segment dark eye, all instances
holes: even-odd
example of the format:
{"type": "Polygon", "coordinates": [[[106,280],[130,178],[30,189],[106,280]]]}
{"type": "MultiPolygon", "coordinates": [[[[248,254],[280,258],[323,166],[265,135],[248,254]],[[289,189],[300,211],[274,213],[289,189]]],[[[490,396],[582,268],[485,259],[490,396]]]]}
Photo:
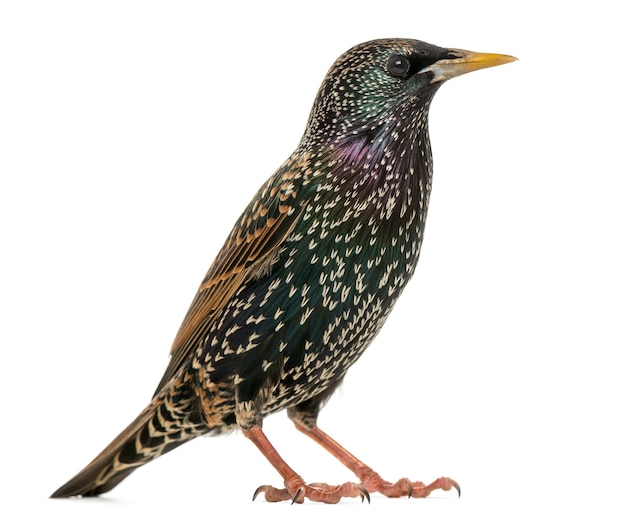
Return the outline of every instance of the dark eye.
{"type": "Polygon", "coordinates": [[[403,78],[407,76],[409,72],[410,68],[410,61],[406,58],[402,56],[396,55],[392,55],[387,64],[387,71],[392,75],[396,77],[403,78]]]}

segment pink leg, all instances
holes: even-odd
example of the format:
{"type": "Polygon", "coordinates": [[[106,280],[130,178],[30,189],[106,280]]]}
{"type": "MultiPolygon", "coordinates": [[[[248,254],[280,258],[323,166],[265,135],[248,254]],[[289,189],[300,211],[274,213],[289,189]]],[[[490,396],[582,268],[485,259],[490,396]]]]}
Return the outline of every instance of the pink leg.
{"type": "Polygon", "coordinates": [[[408,479],[403,478],[393,484],[382,479],[379,474],[358,459],[316,426],[309,428],[294,420],[296,428],[322,446],[354,473],[368,492],[379,492],[389,497],[399,497],[403,496],[414,497],[426,497],[433,491],[439,489],[448,491],[455,487],[460,497],[460,487],[453,479],[442,477],[427,485],[417,481],[413,482],[408,479]]]}
{"type": "Polygon", "coordinates": [[[362,502],[366,497],[369,503],[369,494],[363,485],[352,483],[347,483],[337,486],[320,485],[319,487],[305,484],[303,480],[282,458],[267,438],[259,425],[243,431],[244,435],[253,442],[284,479],[285,489],[279,489],[266,485],[259,487],[254,494],[253,499],[260,493],[264,493],[267,501],[273,502],[287,500],[297,503],[302,503],[306,497],[312,501],[328,503],[336,503],[345,497],[361,497],[362,502]]]}

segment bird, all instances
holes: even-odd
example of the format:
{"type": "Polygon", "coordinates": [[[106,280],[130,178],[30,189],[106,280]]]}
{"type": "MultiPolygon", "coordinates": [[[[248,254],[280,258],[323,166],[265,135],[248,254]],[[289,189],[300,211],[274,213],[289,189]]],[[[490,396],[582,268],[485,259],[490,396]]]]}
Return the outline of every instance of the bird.
{"type": "Polygon", "coordinates": [[[345,498],[368,500],[374,491],[390,497],[425,497],[435,490],[461,490],[457,481],[444,476],[428,484],[403,478],[394,483],[386,480],[317,426],[318,414],[351,367],[373,341],[417,267],[424,233],[433,173],[428,117],[432,98],[444,82],[461,74],[514,61],[512,56],[441,47],[414,39],[388,38],[368,41],[351,47],[332,64],[318,91],[302,137],[295,151],[258,190],[233,227],[199,287],[171,347],[169,363],[147,408],[89,464],[50,497],[97,496],[110,491],[139,467],[197,437],[239,430],[257,447],[282,478],[282,486],[262,485],[254,492],[253,499],[262,494],[267,501],[336,503],[345,498]],[[307,483],[281,456],[262,430],[264,418],[283,409],[299,431],[323,447],[355,474],[355,481],[341,484],[307,483]]]}

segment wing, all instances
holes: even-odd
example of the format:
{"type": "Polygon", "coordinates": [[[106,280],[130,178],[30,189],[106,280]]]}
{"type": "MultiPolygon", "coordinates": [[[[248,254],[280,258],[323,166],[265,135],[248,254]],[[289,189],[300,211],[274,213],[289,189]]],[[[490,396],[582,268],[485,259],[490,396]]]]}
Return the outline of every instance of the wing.
{"type": "Polygon", "coordinates": [[[307,198],[296,186],[302,187],[301,179],[307,176],[309,169],[309,156],[301,155],[289,160],[263,185],[239,219],[203,280],[173,343],[170,362],[155,392],[159,392],[174,376],[200,341],[209,331],[215,320],[230,299],[244,283],[251,279],[258,278],[271,271],[271,266],[278,257],[281,245],[291,233],[300,217],[307,198]]]}

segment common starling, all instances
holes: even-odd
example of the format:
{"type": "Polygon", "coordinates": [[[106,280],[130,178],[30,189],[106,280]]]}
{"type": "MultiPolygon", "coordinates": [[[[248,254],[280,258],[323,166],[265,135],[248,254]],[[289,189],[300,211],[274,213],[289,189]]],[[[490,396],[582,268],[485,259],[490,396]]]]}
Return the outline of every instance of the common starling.
{"type": "Polygon", "coordinates": [[[461,491],[454,480],[442,477],[427,485],[404,478],[395,483],[387,482],[316,426],[317,413],[342,380],[346,372],[375,338],[416,267],[422,242],[432,180],[432,160],[428,129],[428,110],[434,95],[444,81],[468,72],[513,61],[514,57],[444,48],[409,39],[382,39],[359,44],[340,56],[328,72],[318,92],[302,140],[294,152],[262,186],[241,215],[202,282],[172,346],[170,362],[149,405],[107,448],[51,497],[95,496],[109,491],[140,466],[198,436],[241,429],[281,475],[285,487],[260,486],[253,496],[264,493],[266,500],[337,502],[343,497],[368,498],[375,490],[389,496],[424,497],[436,489],[461,491]],[[324,484],[308,485],[280,456],[262,431],[263,418],[284,408],[300,432],[317,441],[356,475],[358,482],[332,486],[324,484]]]}

